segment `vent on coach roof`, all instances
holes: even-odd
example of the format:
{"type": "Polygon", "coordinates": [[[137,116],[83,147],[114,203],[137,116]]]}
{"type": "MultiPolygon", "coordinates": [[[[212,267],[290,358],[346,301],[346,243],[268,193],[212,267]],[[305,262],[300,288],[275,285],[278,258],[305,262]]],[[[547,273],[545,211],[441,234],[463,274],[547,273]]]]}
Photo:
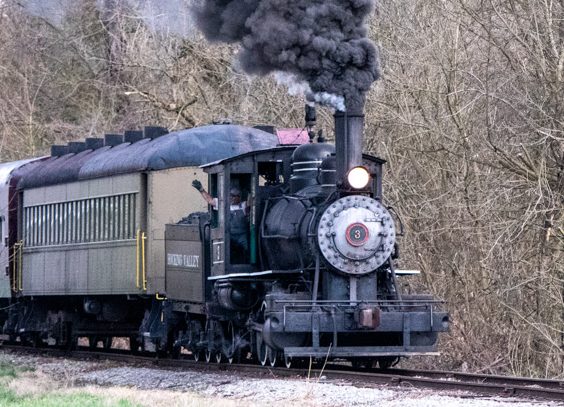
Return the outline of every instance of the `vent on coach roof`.
{"type": "Polygon", "coordinates": [[[92,137],[94,138],[86,138],[85,140],[86,148],[88,149],[95,150],[100,148],[104,146],[104,140],[101,138],[96,138],[92,137]]]}
{"type": "Polygon", "coordinates": [[[71,153],[77,154],[81,152],[86,150],[86,146],[85,142],[69,142],[68,145],[68,152],[71,153]]]}
{"type": "Polygon", "coordinates": [[[267,132],[272,134],[276,134],[276,130],[275,126],[269,125],[255,125],[254,128],[267,132]]]}
{"type": "Polygon", "coordinates": [[[104,145],[107,146],[116,146],[123,143],[123,136],[118,134],[105,134],[104,139],[104,145]]]}
{"type": "Polygon", "coordinates": [[[143,139],[143,132],[141,131],[127,130],[129,131],[125,131],[124,136],[124,142],[133,143],[134,143],[143,139]]]}
{"type": "Polygon", "coordinates": [[[145,138],[154,139],[167,134],[169,133],[168,129],[164,128],[165,127],[153,126],[145,126],[143,132],[143,137],[145,138]]]}
{"type": "Polygon", "coordinates": [[[52,145],[51,148],[51,156],[54,157],[59,157],[67,154],[68,152],[68,147],[65,145],[52,145]]]}

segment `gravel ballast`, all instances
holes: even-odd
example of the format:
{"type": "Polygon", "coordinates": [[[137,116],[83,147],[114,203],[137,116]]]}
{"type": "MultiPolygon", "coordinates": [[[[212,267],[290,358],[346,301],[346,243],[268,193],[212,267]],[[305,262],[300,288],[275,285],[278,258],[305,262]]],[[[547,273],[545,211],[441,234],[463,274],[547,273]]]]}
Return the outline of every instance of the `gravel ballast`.
{"type": "Polygon", "coordinates": [[[205,372],[194,370],[167,369],[158,367],[132,366],[117,362],[99,361],[84,361],[16,353],[0,350],[0,363],[10,363],[26,368],[33,368],[37,373],[59,382],[67,388],[71,386],[80,387],[100,387],[104,389],[112,389],[116,387],[126,389],[136,389],[140,392],[172,391],[177,393],[188,392],[210,401],[244,402],[248,405],[268,405],[357,406],[439,407],[452,406],[488,407],[522,407],[526,406],[553,407],[561,404],[553,402],[522,400],[511,398],[481,397],[459,392],[438,392],[433,390],[382,386],[378,387],[363,387],[340,381],[329,381],[323,377],[319,378],[301,379],[256,378],[235,375],[231,372],[205,372]]]}

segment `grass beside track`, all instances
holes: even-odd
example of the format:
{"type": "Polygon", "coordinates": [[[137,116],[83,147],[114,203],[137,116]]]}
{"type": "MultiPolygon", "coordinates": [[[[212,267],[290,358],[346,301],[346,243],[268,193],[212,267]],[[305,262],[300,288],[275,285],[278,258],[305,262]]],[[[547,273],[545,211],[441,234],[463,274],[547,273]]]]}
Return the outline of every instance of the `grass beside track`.
{"type": "Polygon", "coordinates": [[[0,377],[2,381],[5,381],[7,377],[8,378],[14,378],[17,376],[17,372],[16,368],[12,365],[7,363],[1,362],[0,363],[0,377]]]}
{"type": "Polygon", "coordinates": [[[4,388],[0,388],[0,406],[5,407],[72,407],[76,406],[87,407],[109,406],[122,407],[128,407],[133,405],[128,400],[120,400],[116,402],[110,402],[101,397],[85,393],[79,393],[61,395],[55,394],[47,394],[39,396],[17,396],[14,391],[4,388]]]}
{"type": "Polygon", "coordinates": [[[136,406],[126,399],[110,400],[102,396],[90,394],[82,391],[65,392],[65,394],[61,394],[56,391],[51,391],[27,393],[25,388],[19,388],[18,378],[22,375],[28,375],[32,372],[28,369],[21,369],[11,364],[2,362],[0,365],[0,407],[72,407],[76,406],[87,407],[132,407],[136,406]]]}

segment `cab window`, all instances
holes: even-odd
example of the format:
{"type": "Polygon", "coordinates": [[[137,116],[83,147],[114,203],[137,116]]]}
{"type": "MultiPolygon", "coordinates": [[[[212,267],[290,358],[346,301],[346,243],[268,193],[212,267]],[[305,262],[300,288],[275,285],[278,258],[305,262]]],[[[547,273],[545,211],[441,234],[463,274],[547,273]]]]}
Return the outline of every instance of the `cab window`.
{"type": "Polygon", "coordinates": [[[224,189],[224,175],[220,173],[218,174],[210,174],[209,183],[209,192],[212,197],[216,197],[218,201],[218,210],[211,210],[211,224],[212,228],[216,228],[223,224],[224,224],[224,212],[222,209],[224,205],[225,198],[223,193],[224,189]]]}

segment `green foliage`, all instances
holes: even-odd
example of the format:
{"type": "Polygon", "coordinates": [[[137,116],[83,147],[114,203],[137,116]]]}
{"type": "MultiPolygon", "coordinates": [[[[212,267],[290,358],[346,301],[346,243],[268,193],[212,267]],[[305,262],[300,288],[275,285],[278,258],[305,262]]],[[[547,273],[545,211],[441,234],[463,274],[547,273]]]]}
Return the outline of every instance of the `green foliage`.
{"type": "Polygon", "coordinates": [[[19,373],[29,371],[29,369],[21,368],[5,362],[0,362],[0,407],[72,407],[76,406],[87,407],[109,406],[114,407],[132,407],[135,405],[124,399],[110,402],[102,397],[82,392],[67,394],[61,394],[51,393],[36,395],[18,395],[12,390],[8,389],[8,384],[18,377],[19,373]]]}
{"type": "Polygon", "coordinates": [[[16,368],[12,365],[4,362],[0,362],[0,378],[7,377],[14,378],[18,375],[17,374],[16,368]]]}
{"type": "Polygon", "coordinates": [[[3,385],[5,384],[1,384],[0,387],[0,405],[1,407],[8,406],[13,406],[17,405],[19,398],[10,390],[3,385]]]}
{"type": "Polygon", "coordinates": [[[115,402],[109,402],[101,397],[85,393],[77,393],[60,395],[58,394],[49,394],[38,396],[18,396],[12,391],[4,387],[0,387],[0,407],[72,407],[76,406],[87,407],[109,406],[122,407],[132,407],[135,405],[124,399],[121,399],[115,402]]]}

